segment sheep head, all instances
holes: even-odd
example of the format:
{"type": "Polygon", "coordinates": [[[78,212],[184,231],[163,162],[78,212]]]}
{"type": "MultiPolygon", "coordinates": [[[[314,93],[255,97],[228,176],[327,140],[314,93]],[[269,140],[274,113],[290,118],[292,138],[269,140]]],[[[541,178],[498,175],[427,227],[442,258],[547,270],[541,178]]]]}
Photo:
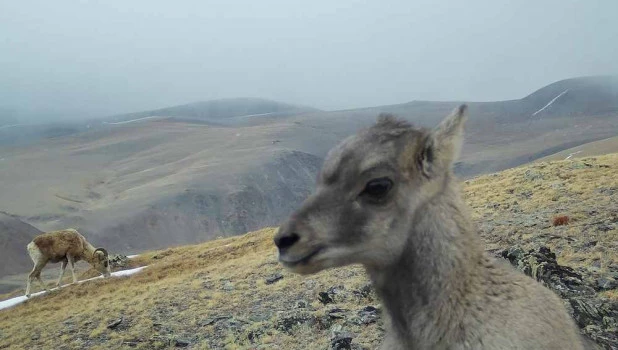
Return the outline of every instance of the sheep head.
{"type": "Polygon", "coordinates": [[[109,261],[109,255],[106,249],[102,248],[96,248],[93,254],[94,256],[94,268],[104,275],[105,277],[109,277],[111,274],[111,269],[109,261]]]}
{"type": "Polygon", "coordinates": [[[318,179],[315,192],[282,224],[274,240],[279,250],[279,260],[286,267],[299,274],[312,274],[328,268],[358,263],[374,269],[382,268],[396,262],[406,242],[415,239],[413,227],[419,208],[443,188],[450,178],[452,162],[456,159],[461,145],[466,106],[462,104],[434,130],[413,127],[404,121],[387,115],[380,117],[374,126],[344,140],[328,153],[318,179]]]}

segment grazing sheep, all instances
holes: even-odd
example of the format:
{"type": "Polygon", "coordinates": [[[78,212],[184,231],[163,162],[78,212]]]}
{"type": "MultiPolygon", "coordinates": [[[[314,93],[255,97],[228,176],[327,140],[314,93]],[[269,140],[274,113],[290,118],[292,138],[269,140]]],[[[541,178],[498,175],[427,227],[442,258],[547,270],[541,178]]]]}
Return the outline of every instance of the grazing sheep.
{"type": "Polygon", "coordinates": [[[110,265],[108,259],[108,252],[103,248],[95,248],[79,233],[73,229],[68,229],[44,233],[34,238],[27,246],[28,252],[34,264],[34,268],[29,275],[26,290],[25,296],[30,297],[30,289],[32,280],[36,278],[41,284],[45,290],[48,290],[40,275],[43,268],[49,262],[53,263],[62,262],[60,275],[56,285],[60,287],[67,264],[70,264],[74,284],[77,280],[74,269],[74,263],[80,260],[83,260],[89,263],[97,270],[107,278],[111,275],[110,265]]]}
{"type": "Polygon", "coordinates": [[[363,264],[384,305],[389,323],[382,349],[583,349],[583,340],[560,298],[541,284],[485,252],[483,243],[478,237],[452,171],[452,165],[461,149],[466,106],[462,104],[433,131],[415,128],[403,121],[387,115],[380,116],[376,125],[345,140],[329,152],[318,179],[316,190],[280,228],[274,240],[279,250],[279,261],[291,271],[301,274],[311,274],[330,268],[354,264],[363,264]]]}

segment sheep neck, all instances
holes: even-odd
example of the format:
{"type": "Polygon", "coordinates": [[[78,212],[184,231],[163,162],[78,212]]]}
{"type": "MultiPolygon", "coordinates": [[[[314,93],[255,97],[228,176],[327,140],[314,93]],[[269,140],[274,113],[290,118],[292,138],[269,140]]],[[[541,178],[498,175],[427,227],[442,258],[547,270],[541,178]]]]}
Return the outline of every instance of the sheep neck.
{"type": "Polygon", "coordinates": [[[425,339],[442,339],[450,332],[457,331],[462,319],[470,292],[480,281],[482,261],[484,255],[479,241],[474,232],[463,203],[455,186],[446,186],[441,192],[416,211],[406,244],[399,259],[385,268],[376,270],[367,268],[368,273],[391,318],[393,330],[401,340],[413,347],[422,344],[425,339]]]}

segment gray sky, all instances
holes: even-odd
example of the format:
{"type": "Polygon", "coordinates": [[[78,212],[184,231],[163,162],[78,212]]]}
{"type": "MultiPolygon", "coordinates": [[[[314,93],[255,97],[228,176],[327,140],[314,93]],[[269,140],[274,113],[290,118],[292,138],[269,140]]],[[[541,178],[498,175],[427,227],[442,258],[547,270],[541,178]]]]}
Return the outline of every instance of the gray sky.
{"type": "Polygon", "coordinates": [[[330,109],[338,109],[405,102],[413,100],[494,100],[519,98],[553,81],[575,76],[618,73],[618,1],[561,1],[557,0],[531,1],[352,1],[348,0],[172,1],[133,0],[79,1],[7,1],[0,2],[0,107],[59,111],[90,116],[127,112],[224,97],[260,97],[330,109]]]}

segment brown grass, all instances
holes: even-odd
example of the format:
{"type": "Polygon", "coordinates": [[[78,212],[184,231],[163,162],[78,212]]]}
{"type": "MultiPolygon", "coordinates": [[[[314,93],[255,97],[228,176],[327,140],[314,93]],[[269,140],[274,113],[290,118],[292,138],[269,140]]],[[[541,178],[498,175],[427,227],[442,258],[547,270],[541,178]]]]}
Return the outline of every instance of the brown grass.
{"type": "MultiPolygon", "coordinates": [[[[135,339],[154,339],[162,334],[153,323],[161,323],[183,335],[190,328],[193,334],[200,333],[200,348],[208,348],[208,339],[214,337],[213,326],[200,326],[200,321],[220,314],[243,315],[242,310],[250,310],[257,303],[262,307],[270,305],[274,311],[286,311],[291,307],[284,305],[291,295],[308,294],[306,300],[317,300],[318,291],[340,283],[345,278],[347,287],[360,286],[367,281],[359,268],[327,272],[317,277],[315,290],[307,292],[307,279],[283,271],[276,261],[276,252],[271,240],[276,229],[270,228],[233,238],[223,239],[202,244],[146,253],[139,257],[139,261],[148,267],[140,273],[127,278],[101,279],[68,287],[43,297],[36,297],[11,309],[0,311],[0,328],[5,336],[0,339],[0,347],[42,348],[62,343],[71,348],[111,349],[121,347],[123,342],[135,339]],[[130,326],[120,331],[107,329],[107,323],[122,316],[130,326]],[[78,325],[80,337],[72,336],[62,337],[66,332],[66,322],[78,325]],[[272,285],[265,285],[264,279],[273,273],[282,273],[285,279],[272,285]],[[230,283],[234,284],[232,292],[221,288],[230,283]]],[[[272,330],[259,341],[275,348],[295,348],[298,344],[298,338],[272,330]]],[[[246,337],[229,331],[226,348],[247,348],[249,342],[246,337]]],[[[368,343],[377,342],[374,326],[370,326],[365,334],[360,334],[360,339],[368,343]]],[[[139,347],[146,349],[157,348],[156,342],[144,340],[139,347]]],[[[329,334],[325,331],[320,340],[314,344],[326,347],[329,334]]],[[[349,308],[363,308],[359,303],[345,304],[349,308]]],[[[308,338],[315,331],[307,328],[304,332],[308,338]]],[[[166,345],[169,338],[161,339],[161,346],[166,345]]],[[[319,308],[323,305],[312,303],[319,308]]]]}
{"type": "Polygon", "coordinates": [[[560,226],[567,225],[570,221],[569,217],[565,215],[561,216],[554,217],[553,221],[552,219],[552,225],[555,226],[560,226]]]}

